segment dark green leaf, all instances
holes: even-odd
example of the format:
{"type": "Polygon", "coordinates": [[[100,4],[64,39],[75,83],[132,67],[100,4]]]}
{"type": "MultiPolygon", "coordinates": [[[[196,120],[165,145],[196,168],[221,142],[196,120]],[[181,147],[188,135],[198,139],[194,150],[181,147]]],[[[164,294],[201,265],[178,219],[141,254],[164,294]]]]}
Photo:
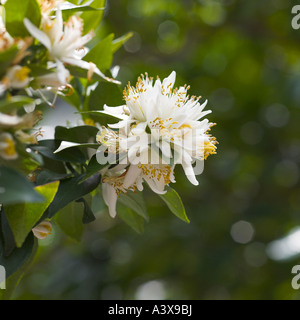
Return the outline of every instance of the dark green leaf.
{"type": "Polygon", "coordinates": [[[26,202],[34,203],[35,202],[41,202],[45,199],[38,192],[34,190],[33,185],[29,182],[27,178],[18,172],[13,169],[4,166],[0,166],[0,203],[4,205],[14,204],[26,202]]]}
{"type": "Polygon", "coordinates": [[[47,208],[54,198],[58,188],[59,182],[52,182],[52,183],[45,185],[35,187],[35,190],[42,195],[46,200],[42,203],[27,203],[5,206],[5,213],[10,227],[14,236],[17,247],[21,247],[28,234],[39,220],[47,208]]]}
{"type": "MultiPolygon", "coordinates": [[[[10,275],[6,281],[6,290],[0,290],[0,300],[6,300],[10,299],[13,292],[16,287],[26,271],[30,266],[32,263],[37,252],[38,246],[38,242],[36,238],[33,238],[33,246],[31,251],[28,257],[22,265],[11,275],[10,275]]],[[[31,239],[32,235],[32,234],[28,235],[31,239]]],[[[19,250],[21,249],[17,249],[15,250],[19,250]]]]}
{"type": "Polygon", "coordinates": [[[96,136],[99,131],[99,128],[93,126],[85,125],[86,126],[81,126],[69,128],[58,126],[55,129],[55,139],[63,141],[67,141],[77,143],[82,143],[95,142],[96,140],[96,136]],[[91,140],[92,137],[92,142],[91,140]]]}
{"type": "Polygon", "coordinates": [[[95,216],[86,200],[83,198],[81,198],[76,201],[77,202],[82,202],[84,206],[84,213],[82,218],[82,222],[83,224],[87,224],[92,222],[96,219],[95,216]]]}
{"type": "Polygon", "coordinates": [[[70,177],[71,174],[64,174],[58,173],[45,169],[39,173],[36,180],[36,185],[42,185],[56,181],[62,180],[70,177]]]}
{"type": "Polygon", "coordinates": [[[53,201],[49,207],[47,211],[47,217],[51,218],[59,211],[65,207],[65,206],[71,202],[79,199],[96,189],[99,184],[101,180],[100,174],[96,174],[81,183],[79,182],[83,179],[83,175],[78,176],[61,181],[58,191],[53,201]]]}
{"type": "Polygon", "coordinates": [[[4,247],[4,256],[6,256],[10,255],[15,248],[16,246],[13,234],[10,227],[6,216],[4,211],[4,207],[2,207],[0,211],[0,218],[1,222],[0,222],[2,230],[3,239],[4,247]]]}
{"type": "Polygon", "coordinates": [[[33,250],[34,246],[34,237],[32,233],[30,233],[26,239],[22,247],[20,248],[15,248],[9,256],[4,256],[4,245],[3,240],[0,236],[0,265],[4,266],[6,270],[6,276],[7,278],[15,272],[27,261],[31,254],[33,250]]]}
{"type": "Polygon", "coordinates": [[[42,155],[47,158],[49,158],[53,160],[66,162],[81,163],[85,163],[87,159],[87,156],[82,152],[78,149],[74,148],[71,149],[73,150],[64,150],[58,154],[53,153],[60,147],[61,141],[59,140],[41,140],[38,145],[32,145],[31,148],[35,151],[37,151],[42,155]]]}
{"type": "Polygon", "coordinates": [[[86,170],[86,172],[83,180],[85,180],[97,173],[105,167],[109,165],[110,164],[99,164],[99,162],[98,162],[95,154],[90,160],[86,170]]]}

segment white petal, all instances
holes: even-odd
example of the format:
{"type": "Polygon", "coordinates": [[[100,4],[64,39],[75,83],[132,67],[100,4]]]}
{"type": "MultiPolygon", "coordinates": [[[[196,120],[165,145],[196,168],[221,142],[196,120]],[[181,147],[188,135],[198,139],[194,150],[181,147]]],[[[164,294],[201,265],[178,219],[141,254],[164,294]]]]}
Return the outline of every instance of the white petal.
{"type": "Polygon", "coordinates": [[[125,189],[129,189],[136,181],[142,170],[136,165],[131,165],[128,170],[125,177],[123,185],[125,189]]]}
{"type": "Polygon", "coordinates": [[[61,85],[62,86],[68,85],[67,84],[70,77],[70,73],[69,72],[65,67],[63,63],[59,60],[56,60],[57,70],[57,77],[61,85]]]}
{"type": "Polygon", "coordinates": [[[24,105],[24,109],[26,113],[30,113],[34,111],[36,106],[35,103],[29,103],[31,104],[24,105]]]}
{"type": "Polygon", "coordinates": [[[105,202],[109,209],[109,213],[112,218],[114,218],[116,215],[116,208],[117,198],[117,194],[114,188],[110,185],[106,183],[102,183],[102,189],[104,202],[105,202]]]}
{"type": "Polygon", "coordinates": [[[39,29],[33,24],[31,22],[29,19],[25,18],[24,20],[24,24],[31,35],[37,39],[39,41],[49,50],[51,49],[51,42],[49,38],[46,33],[45,33],[39,29]]]}
{"type": "Polygon", "coordinates": [[[174,88],[173,87],[175,83],[176,77],[176,72],[174,71],[169,75],[170,76],[164,79],[162,84],[165,90],[170,88],[174,88]]]}
{"type": "Polygon", "coordinates": [[[194,170],[191,163],[184,162],[183,161],[182,166],[186,175],[188,179],[192,184],[196,186],[200,184],[199,183],[196,179],[194,170]]]}
{"type": "Polygon", "coordinates": [[[164,190],[161,190],[160,186],[155,183],[153,179],[148,179],[150,178],[146,177],[144,178],[146,182],[147,182],[149,186],[152,190],[154,192],[158,194],[164,194],[168,191],[164,190]]]}

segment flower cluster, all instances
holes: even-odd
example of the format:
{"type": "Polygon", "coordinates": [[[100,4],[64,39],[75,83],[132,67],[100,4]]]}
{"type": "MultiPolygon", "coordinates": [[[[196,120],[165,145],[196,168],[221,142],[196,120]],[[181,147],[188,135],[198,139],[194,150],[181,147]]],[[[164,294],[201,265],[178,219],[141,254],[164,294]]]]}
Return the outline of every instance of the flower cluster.
{"type": "MultiPolygon", "coordinates": [[[[26,117],[23,113],[32,113],[38,104],[46,104],[53,107],[58,94],[65,95],[72,91],[71,83],[72,75],[69,69],[70,65],[86,71],[86,77],[90,82],[94,74],[108,81],[117,82],[105,76],[93,62],[84,60],[87,50],[85,46],[93,37],[93,30],[84,34],[84,25],[79,13],[69,15],[64,22],[62,11],[77,8],[68,2],[54,0],[40,1],[36,3],[40,8],[36,11],[41,17],[38,25],[26,17],[20,22],[24,24],[24,30],[27,30],[26,36],[19,36],[18,31],[10,27],[11,35],[8,31],[2,18],[5,14],[4,6],[0,5],[0,58],[2,62],[0,68],[0,159],[13,160],[19,158],[15,146],[17,141],[24,143],[36,143],[35,137],[41,133],[40,131],[25,135],[23,130],[21,135],[20,128],[28,130],[32,129],[36,121],[29,121],[33,126],[21,126],[29,118],[36,119],[41,118],[41,113],[36,113],[26,117]],[[18,106],[23,106],[23,112],[18,106]],[[54,92],[52,96],[47,93],[54,92]]],[[[12,1],[8,1],[5,5],[11,5],[12,1]]]]}
{"type": "Polygon", "coordinates": [[[159,78],[154,82],[147,74],[139,78],[135,87],[128,84],[124,91],[124,98],[126,105],[115,107],[104,106],[104,113],[119,119],[118,123],[108,125],[109,128],[102,128],[96,140],[105,147],[102,152],[98,152],[97,157],[100,162],[103,155],[109,158],[111,154],[117,154],[117,158],[123,158],[118,164],[107,167],[102,170],[102,180],[103,196],[112,217],[116,216],[116,204],[119,193],[128,191],[143,190],[143,185],[145,181],[155,193],[165,194],[165,186],[171,182],[175,183],[174,169],[177,164],[182,166],[187,177],[192,184],[198,185],[195,175],[201,173],[203,168],[203,161],[211,154],[216,154],[216,139],[208,133],[213,124],[203,117],[212,111],[202,111],[208,102],[199,103],[200,97],[190,97],[187,93],[189,87],[185,85],[179,88],[173,89],[177,73],[173,72],[161,82],[159,78]],[[196,161],[196,167],[192,166],[196,161]]]}

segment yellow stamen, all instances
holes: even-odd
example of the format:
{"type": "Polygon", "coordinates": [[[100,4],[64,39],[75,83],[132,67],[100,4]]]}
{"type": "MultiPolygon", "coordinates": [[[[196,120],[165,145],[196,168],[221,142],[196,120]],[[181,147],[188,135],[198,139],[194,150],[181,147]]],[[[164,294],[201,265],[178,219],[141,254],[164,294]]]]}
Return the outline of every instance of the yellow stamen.
{"type": "Polygon", "coordinates": [[[30,69],[27,67],[22,67],[21,69],[16,71],[14,75],[14,76],[17,80],[21,82],[26,80],[28,77],[29,72],[30,74],[30,69]]]}
{"type": "Polygon", "coordinates": [[[7,145],[8,146],[4,149],[4,153],[5,152],[7,156],[13,156],[17,154],[14,142],[13,140],[9,138],[5,138],[5,142],[7,145]]]}

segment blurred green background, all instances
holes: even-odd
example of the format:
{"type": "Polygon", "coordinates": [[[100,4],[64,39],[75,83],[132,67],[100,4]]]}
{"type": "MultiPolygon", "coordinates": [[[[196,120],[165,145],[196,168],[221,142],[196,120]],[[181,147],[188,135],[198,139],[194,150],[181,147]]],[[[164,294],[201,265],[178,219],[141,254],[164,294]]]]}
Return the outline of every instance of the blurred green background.
{"type": "Polygon", "coordinates": [[[114,64],[121,66],[119,77],[124,87],[128,81],[135,83],[138,74],[148,72],[151,76],[164,78],[174,69],[177,73],[176,86],[191,84],[190,93],[208,99],[208,109],[214,111],[208,117],[210,121],[218,123],[212,132],[219,142],[217,155],[210,156],[205,164],[204,173],[198,178],[200,184],[197,188],[190,184],[179,167],[176,172],[177,183],[174,187],[182,197],[191,223],[185,224],[170,213],[158,196],[147,191],[147,201],[150,218],[143,235],[139,235],[118,219],[112,220],[101,203],[96,204],[98,219],[86,228],[82,242],[77,244],[68,239],[56,228],[52,236],[43,241],[35,264],[24,278],[14,295],[16,299],[269,299],[300,299],[300,292],[291,287],[293,265],[300,264],[300,211],[299,163],[300,159],[300,30],[293,30],[291,9],[298,2],[286,0],[250,1],[238,0],[109,0],[102,27],[102,33],[114,32],[117,37],[128,31],[134,31],[134,36],[115,56],[114,64]]]}

